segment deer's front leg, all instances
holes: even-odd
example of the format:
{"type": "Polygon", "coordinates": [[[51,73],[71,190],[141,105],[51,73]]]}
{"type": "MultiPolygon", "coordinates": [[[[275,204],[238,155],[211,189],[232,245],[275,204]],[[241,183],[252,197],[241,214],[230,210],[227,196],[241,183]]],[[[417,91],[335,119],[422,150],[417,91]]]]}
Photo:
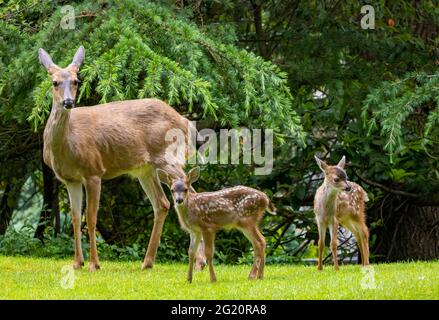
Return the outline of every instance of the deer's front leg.
{"type": "Polygon", "coordinates": [[[203,233],[203,237],[205,244],[205,253],[208,265],[209,265],[210,278],[211,282],[216,282],[216,277],[213,265],[214,242],[215,234],[215,233],[209,230],[210,231],[204,231],[203,233]]]}
{"type": "Polygon", "coordinates": [[[188,252],[189,260],[188,281],[190,283],[192,282],[194,265],[195,260],[197,252],[197,250],[199,246],[201,238],[201,234],[191,233],[190,236],[190,244],[188,252]]]}
{"type": "Polygon", "coordinates": [[[200,271],[202,271],[204,268],[206,264],[206,260],[204,246],[204,241],[201,239],[197,252],[195,256],[195,270],[200,271]]]}
{"type": "Polygon", "coordinates": [[[96,232],[97,214],[99,205],[101,186],[101,179],[98,177],[91,177],[86,180],[85,184],[87,199],[86,211],[87,215],[87,224],[89,236],[90,248],[90,256],[89,271],[95,271],[100,269],[96,243],[96,232]]]}
{"type": "Polygon", "coordinates": [[[331,243],[330,245],[333,258],[334,268],[337,271],[339,269],[337,256],[338,230],[338,222],[334,221],[332,225],[329,226],[330,230],[331,243]]]}
{"type": "Polygon", "coordinates": [[[318,247],[318,269],[320,272],[323,268],[323,252],[325,244],[326,230],[326,225],[322,223],[318,222],[318,230],[319,234],[318,247]]]}
{"type": "Polygon", "coordinates": [[[80,269],[84,265],[84,261],[81,243],[82,234],[81,229],[81,217],[82,195],[82,184],[78,182],[79,183],[67,183],[66,186],[69,196],[71,209],[72,221],[74,233],[74,261],[73,265],[74,269],[80,269]]]}

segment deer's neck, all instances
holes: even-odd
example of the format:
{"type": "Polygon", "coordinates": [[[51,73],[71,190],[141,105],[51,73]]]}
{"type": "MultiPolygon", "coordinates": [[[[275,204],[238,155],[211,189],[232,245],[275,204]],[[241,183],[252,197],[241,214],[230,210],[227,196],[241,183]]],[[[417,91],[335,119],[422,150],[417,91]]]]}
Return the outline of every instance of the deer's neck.
{"type": "Polygon", "coordinates": [[[331,186],[324,182],[323,187],[323,199],[322,199],[324,207],[329,214],[334,214],[336,209],[336,201],[339,191],[339,190],[331,186]]]}
{"type": "Polygon", "coordinates": [[[46,143],[52,150],[54,152],[66,147],[66,137],[68,133],[69,125],[70,114],[70,110],[65,109],[54,101],[53,106],[46,125],[45,132],[45,137],[46,143]]]}
{"type": "Polygon", "coordinates": [[[190,193],[183,203],[184,204],[179,205],[175,205],[175,207],[181,226],[188,231],[189,231],[193,228],[191,228],[191,224],[189,220],[189,209],[190,203],[192,199],[192,194],[190,193]]]}

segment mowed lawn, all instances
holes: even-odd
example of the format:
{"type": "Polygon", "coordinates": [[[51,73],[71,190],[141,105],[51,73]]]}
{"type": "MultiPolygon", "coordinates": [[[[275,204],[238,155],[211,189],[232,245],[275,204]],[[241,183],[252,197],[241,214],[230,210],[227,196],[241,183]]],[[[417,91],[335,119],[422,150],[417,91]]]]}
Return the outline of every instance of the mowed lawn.
{"type": "Polygon", "coordinates": [[[247,276],[251,266],[245,265],[216,265],[218,282],[213,284],[209,282],[208,271],[195,272],[193,284],[186,283],[187,264],[156,264],[152,270],[140,270],[141,262],[123,262],[101,261],[101,270],[92,274],[85,268],[81,271],[71,271],[71,260],[38,259],[34,258],[0,256],[0,299],[224,299],[228,300],[233,299],[439,299],[439,262],[421,262],[382,264],[372,265],[368,271],[357,265],[341,266],[340,271],[335,272],[329,264],[322,272],[318,272],[314,266],[290,265],[266,265],[265,279],[261,281],[248,281],[247,276]]]}

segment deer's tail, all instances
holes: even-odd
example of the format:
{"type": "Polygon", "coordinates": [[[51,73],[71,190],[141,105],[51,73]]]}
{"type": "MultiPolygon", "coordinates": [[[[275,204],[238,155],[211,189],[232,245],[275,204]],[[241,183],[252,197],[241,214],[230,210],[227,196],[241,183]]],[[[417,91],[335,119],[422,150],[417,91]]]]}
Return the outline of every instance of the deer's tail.
{"type": "Polygon", "coordinates": [[[270,214],[275,215],[277,214],[277,210],[275,206],[273,204],[269,198],[269,203],[267,209],[266,209],[270,214]]]}

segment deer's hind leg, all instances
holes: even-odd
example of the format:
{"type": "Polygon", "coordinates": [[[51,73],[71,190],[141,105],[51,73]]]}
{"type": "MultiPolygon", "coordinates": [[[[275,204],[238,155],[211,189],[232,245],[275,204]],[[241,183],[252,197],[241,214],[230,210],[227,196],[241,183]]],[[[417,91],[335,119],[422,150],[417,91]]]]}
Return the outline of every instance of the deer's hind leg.
{"type": "Polygon", "coordinates": [[[365,225],[360,222],[352,222],[348,224],[347,223],[346,228],[354,234],[359,250],[361,257],[362,265],[365,266],[369,265],[369,247],[368,243],[369,233],[366,225],[365,225]]]}
{"type": "Polygon", "coordinates": [[[166,219],[170,205],[163,190],[159,180],[154,170],[149,170],[137,177],[144,191],[152,204],[154,212],[154,223],[144,261],[141,269],[152,268],[154,263],[158,247],[160,243],[160,239],[165,219],[166,219]]]}
{"type": "Polygon", "coordinates": [[[266,244],[264,236],[261,233],[256,225],[252,225],[247,228],[243,229],[242,230],[245,235],[251,242],[254,249],[254,260],[252,268],[248,278],[249,280],[257,278],[262,280],[264,275],[265,259],[265,250],[266,244]]]}
{"type": "Polygon", "coordinates": [[[365,266],[369,265],[369,232],[366,225],[364,224],[359,224],[357,228],[359,228],[358,229],[356,237],[359,248],[361,245],[361,251],[362,265],[365,266]]]}

